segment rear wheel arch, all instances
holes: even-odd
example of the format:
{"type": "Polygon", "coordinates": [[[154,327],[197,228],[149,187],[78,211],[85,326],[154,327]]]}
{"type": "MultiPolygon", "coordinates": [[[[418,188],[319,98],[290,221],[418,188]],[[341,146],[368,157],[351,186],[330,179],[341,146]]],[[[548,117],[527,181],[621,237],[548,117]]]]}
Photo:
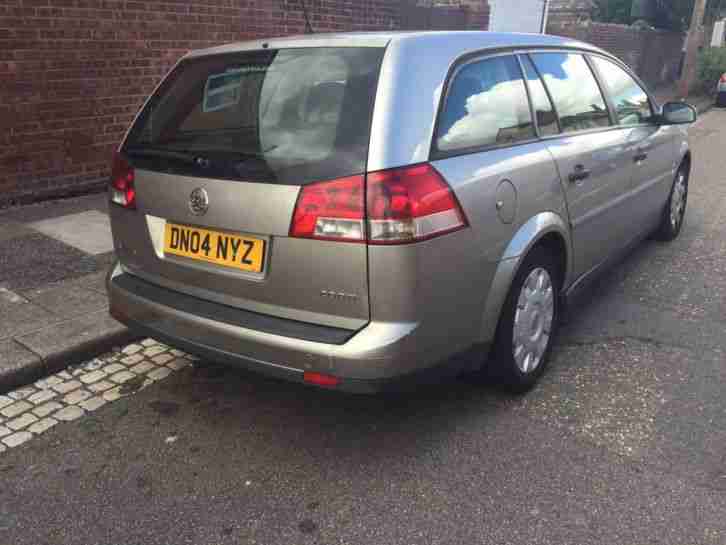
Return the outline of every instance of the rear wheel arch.
{"type": "Polygon", "coordinates": [[[487,366],[488,374],[497,379],[500,384],[513,393],[524,393],[533,387],[546,368],[557,331],[561,305],[557,295],[560,272],[559,257],[553,253],[553,248],[546,242],[534,245],[525,258],[513,281],[502,309],[491,353],[492,359],[487,366]]]}
{"type": "Polygon", "coordinates": [[[532,251],[536,248],[540,247],[544,247],[550,254],[554,255],[557,261],[559,276],[558,280],[559,284],[558,288],[562,290],[569,268],[569,254],[566,243],[562,235],[554,230],[546,234],[536,242],[530,251],[532,251]]]}
{"type": "Polygon", "coordinates": [[[529,254],[536,248],[544,247],[557,255],[557,261],[560,266],[559,289],[566,287],[572,271],[572,257],[569,225],[564,218],[553,212],[543,212],[534,216],[519,228],[504,252],[496,270],[485,301],[480,340],[483,344],[491,342],[494,338],[504,303],[517,273],[529,254]]]}

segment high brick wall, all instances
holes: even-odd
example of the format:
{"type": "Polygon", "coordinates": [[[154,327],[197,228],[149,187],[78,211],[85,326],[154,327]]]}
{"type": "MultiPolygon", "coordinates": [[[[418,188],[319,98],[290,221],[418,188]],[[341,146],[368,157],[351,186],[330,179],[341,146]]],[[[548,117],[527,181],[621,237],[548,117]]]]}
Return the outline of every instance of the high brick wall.
{"type": "Polygon", "coordinates": [[[490,13],[491,9],[488,2],[484,1],[480,6],[474,6],[470,3],[466,6],[468,9],[468,24],[467,28],[470,30],[485,30],[489,29],[490,13]]]}
{"type": "MultiPolygon", "coordinates": [[[[304,32],[304,21],[298,0],[0,0],[0,205],[70,190],[81,191],[100,184],[105,178],[112,153],[143,100],[178,58],[188,50],[244,39],[299,33],[304,32]]],[[[312,25],[316,31],[394,29],[399,27],[399,5],[397,0],[308,0],[312,25]]]]}
{"type": "Polygon", "coordinates": [[[549,7],[549,22],[553,24],[568,24],[577,23],[583,21],[591,20],[593,14],[597,8],[597,4],[592,0],[550,0],[549,7]]]}
{"type": "Polygon", "coordinates": [[[652,87],[676,81],[683,40],[683,33],[652,30],[637,30],[629,26],[623,25],[603,23],[572,24],[566,23],[554,24],[550,22],[547,29],[548,34],[570,37],[593,44],[615,55],[628,65],[645,81],[652,87]]]}

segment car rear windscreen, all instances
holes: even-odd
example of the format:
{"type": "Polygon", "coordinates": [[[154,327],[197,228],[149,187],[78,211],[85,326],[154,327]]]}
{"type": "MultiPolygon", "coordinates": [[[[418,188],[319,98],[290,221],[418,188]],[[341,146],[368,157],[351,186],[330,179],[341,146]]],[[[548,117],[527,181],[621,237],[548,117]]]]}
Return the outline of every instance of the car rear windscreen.
{"type": "Polygon", "coordinates": [[[337,47],[266,50],[200,57],[182,61],[167,78],[148,103],[132,128],[122,150],[134,166],[145,169],[196,176],[296,185],[348,176],[365,172],[373,106],[379,72],[384,50],[380,48],[343,48],[337,47]]]}

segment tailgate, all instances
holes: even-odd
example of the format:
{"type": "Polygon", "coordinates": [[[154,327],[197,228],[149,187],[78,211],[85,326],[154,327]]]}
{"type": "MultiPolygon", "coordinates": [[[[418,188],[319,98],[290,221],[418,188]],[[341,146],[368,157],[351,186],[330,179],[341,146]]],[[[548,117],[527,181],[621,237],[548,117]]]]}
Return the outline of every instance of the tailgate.
{"type": "Polygon", "coordinates": [[[225,180],[203,179],[137,170],[136,179],[138,209],[132,212],[111,206],[112,225],[119,259],[129,271],[165,287],[224,304],[275,316],[349,329],[359,329],[369,320],[366,245],[287,237],[299,189],[294,186],[247,183],[231,183],[225,180]],[[165,235],[166,223],[184,227],[193,227],[226,235],[237,235],[264,242],[261,272],[246,271],[230,266],[170,253],[165,235]],[[208,212],[202,217],[192,214],[189,204],[191,192],[202,187],[208,195],[208,212]]]}
{"type": "Polygon", "coordinates": [[[119,154],[135,187],[135,207],[111,206],[112,228],[120,262],[129,272],[166,288],[233,307],[283,318],[355,330],[369,321],[367,253],[366,244],[290,237],[290,228],[300,190],[308,184],[364,174],[366,168],[374,97],[384,48],[312,47],[217,54],[183,60],[157,89],[136,120],[119,154]]]}

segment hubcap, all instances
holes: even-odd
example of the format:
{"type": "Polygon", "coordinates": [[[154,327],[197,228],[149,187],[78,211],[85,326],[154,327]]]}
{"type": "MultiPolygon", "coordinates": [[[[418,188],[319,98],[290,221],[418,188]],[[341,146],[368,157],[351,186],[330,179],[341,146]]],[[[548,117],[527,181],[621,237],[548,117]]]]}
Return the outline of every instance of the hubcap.
{"type": "Polygon", "coordinates": [[[526,373],[534,371],[541,363],[549,343],[554,315],[554,291],[551,278],[546,269],[536,268],[529,274],[524,283],[519,294],[513,329],[513,354],[516,364],[521,372],[526,373]]]}
{"type": "Polygon", "coordinates": [[[685,210],[687,190],[686,180],[686,176],[684,172],[679,172],[678,176],[674,185],[671,201],[671,206],[670,217],[672,226],[675,230],[682,220],[685,210]]]}

